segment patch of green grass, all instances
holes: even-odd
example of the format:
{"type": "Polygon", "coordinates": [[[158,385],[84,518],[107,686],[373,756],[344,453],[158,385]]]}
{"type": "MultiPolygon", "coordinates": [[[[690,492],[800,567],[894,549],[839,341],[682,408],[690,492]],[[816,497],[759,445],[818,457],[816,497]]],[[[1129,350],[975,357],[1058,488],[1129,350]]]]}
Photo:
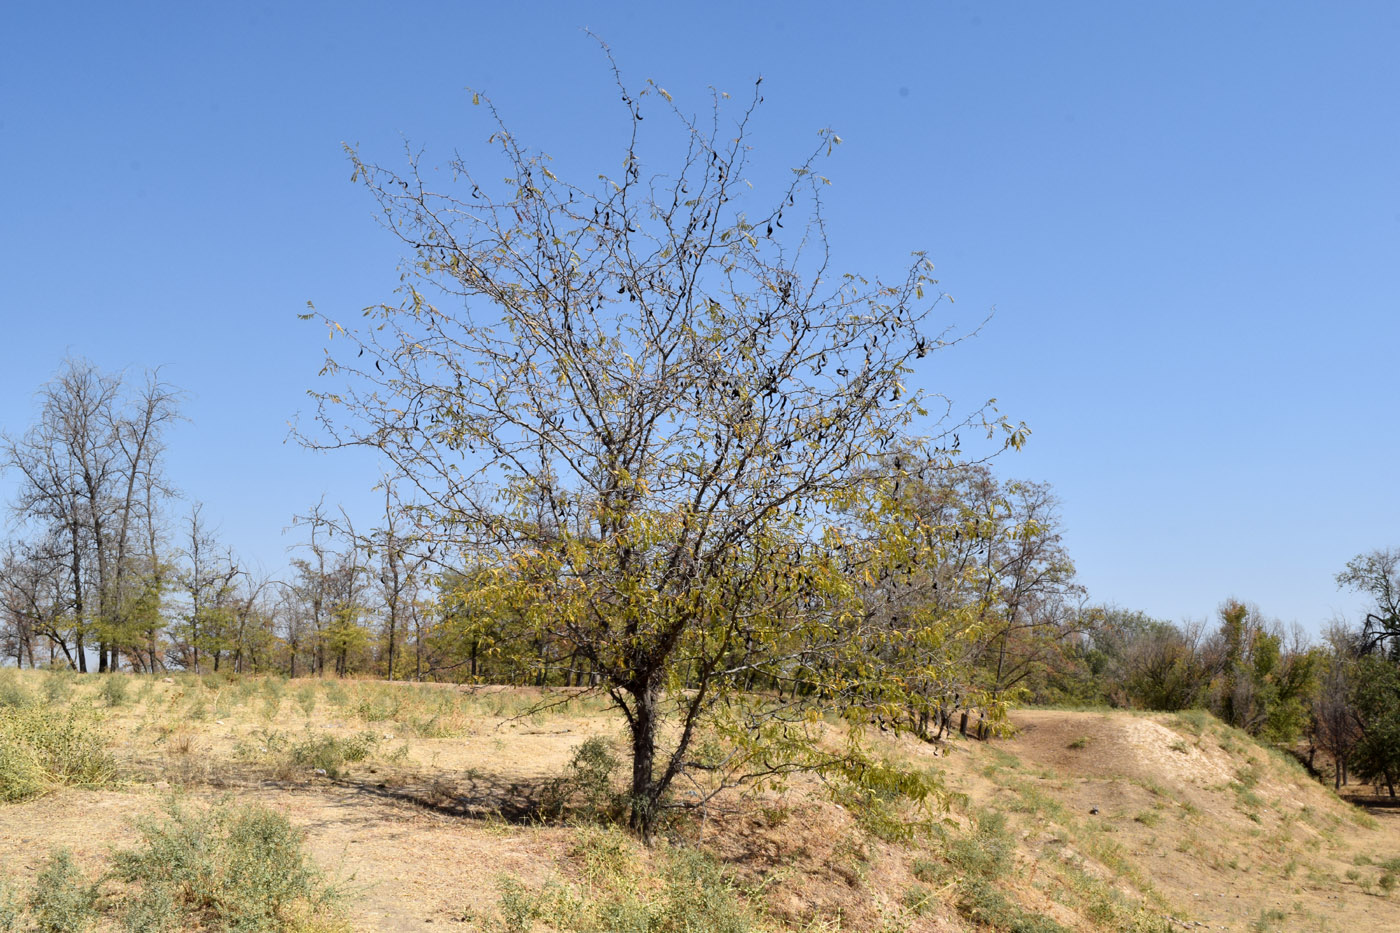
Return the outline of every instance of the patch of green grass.
{"type": "Polygon", "coordinates": [[[1270,908],[1261,912],[1260,916],[1251,923],[1249,929],[1254,933],[1274,933],[1274,931],[1283,931],[1289,928],[1283,924],[1288,920],[1288,912],[1275,908],[1270,908]]]}
{"type": "Polygon", "coordinates": [[[1087,736],[1081,736],[1068,744],[1067,748],[1075,750],[1085,749],[1091,743],[1091,737],[1087,736]]]}
{"type": "Polygon", "coordinates": [[[763,928],[760,917],[750,905],[751,899],[717,863],[699,851],[661,846],[647,871],[637,854],[635,841],[616,830],[587,830],[570,855],[583,861],[581,884],[552,883],[533,891],[514,878],[503,878],[499,883],[500,897],[495,915],[485,928],[503,933],[525,933],[536,928],[536,920],[546,920],[550,929],[567,933],[594,933],[601,930],[622,933],[755,933],[763,928]]]}

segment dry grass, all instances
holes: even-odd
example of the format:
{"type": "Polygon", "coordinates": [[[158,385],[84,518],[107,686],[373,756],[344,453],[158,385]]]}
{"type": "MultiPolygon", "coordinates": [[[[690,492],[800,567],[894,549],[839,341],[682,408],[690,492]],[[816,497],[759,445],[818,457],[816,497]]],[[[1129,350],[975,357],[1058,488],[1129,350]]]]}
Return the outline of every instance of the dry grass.
{"type": "Polygon", "coordinates": [[[968,930],[1167,930],[1175,919],[1227,929],[1321,929],[1375,931],[1400,928],[1400,815],[1362,816],[1281,759],[1208,718],[1032,711],[1014,714],[1020,733],[1006,742],[941,746],[880,739],[880,754],[912,767],[937,769],[959,795],[947,812],[915,813],[898,799],[833,798],[818,782],[797,780],[784,792],[728,801],[699,818],[674,824],[668,846],[648,853],[617,834],[554,820],[606,816],[612,806],[601,772],[579,772],[578,749],[606,765],[605,749],[621,739],[620,721],[597,699],[551,695],[558,703],[539,713],[536,690],[212,676],[124,677],[126,688],[103,687],[102,678],[27,672],[5,674],[5,695],[92,717],[108,740],[117,782],[104,787],[51,788],[47,796],[0,807],[0,873],[21,889],[46,868],[50,851],[67,847],[77,868],[90,877],[111,863],[113,850],[139,842],[138,820],[161,813],[174,797],[200,805],[224,798],[271,807],[304,832],[309,853],[330,876],[351,879],[350,924],[353,929],[410,931],[458,921],[466,929],[585,929],[615,915],[653,930],[680,893],[676,877],[711,886],[714,894],[685,908],[719,910],[705,922],[718,929],[935,931],[968,930]],[[894,820],[918,817],[928,825],[907,833],[885,833],[894,820]],[[611,881],[600,875],[609,857],[626,868],[611,881]]]}

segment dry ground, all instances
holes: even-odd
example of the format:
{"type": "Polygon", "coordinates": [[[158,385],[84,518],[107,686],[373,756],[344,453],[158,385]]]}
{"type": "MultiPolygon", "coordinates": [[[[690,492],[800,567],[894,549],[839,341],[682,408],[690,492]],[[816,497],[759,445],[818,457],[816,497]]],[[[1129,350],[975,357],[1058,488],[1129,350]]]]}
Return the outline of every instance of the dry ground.
{"type": "MultiPolygon", "coordinates": [[[[1400,891],[1390,893],[1386,861],[1400,858],[1400,812],[1370,815],[1342,802],[1285,760],[1209,718],[1026,710],[1014,713],[1015,736],[985,744],[956,740],[943,746],[881,740],[888,756],[940,771],[961,800],[947,813],[941,834],[889,842],[812,781],[715,813],[678,829],[686,845],[698,843],[726,863],[742,890],[759,892],[771,926],[784,929],[946,931],[975,929],[956,878],[937,873],[950,845],[987,813],[1004,813],[1015,847],[1014,870],[995,884],[1026,911],[1074,930],[1125,929],[1129,914],[1167,929],[1388,931],[1400,929],[1400,891]]],[[[515,877],[531,888],[581,875],[577,828],[531,820],[531,808],[580,743],[591,736],[620,737],[620,722],[593,699],[522,717],[540,695],[523,691],[364,683],[196,679],[130,679],[128,698],[109,702],[98,697],[95,678],[79,681],[52,702],[91,703],[102,709],[122,765],[122,783],[101,790],[67,789],[0,808],[0,875],[25,883],[54,847],[66,846],[95,871],[114,847],[135,842],[134,818],[158,815],[173,796],[202,803],[226,797],[269,804],[302,828],[315,861],[348,889],[348,925],[355,930],[414,931],[496,929],[502,878],[515,877]],[[279,750],[323,734],[365,742],[371,753],[335,776],[291,765],[279,750]]],[[[46,674],[24,672],[26,686],[40,695],[46,674]]]]}

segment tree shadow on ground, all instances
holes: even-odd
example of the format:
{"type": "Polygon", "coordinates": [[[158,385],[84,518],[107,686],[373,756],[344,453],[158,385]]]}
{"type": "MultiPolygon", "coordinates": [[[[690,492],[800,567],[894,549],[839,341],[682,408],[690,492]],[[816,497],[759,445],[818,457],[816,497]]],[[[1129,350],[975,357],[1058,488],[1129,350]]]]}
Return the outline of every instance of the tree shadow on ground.
{"type": "Polygon", "coordinates": [[[478,820],[497,820],[516,825],[535,825],[558,817],[557,795],[553,793],[556,782],[549,778],[510,778],[470,770],[431,778],[417,776],[344,775],[334,780],[336,785],[364,796],[386,801],[410,804],[446,816],[478,820]]]}

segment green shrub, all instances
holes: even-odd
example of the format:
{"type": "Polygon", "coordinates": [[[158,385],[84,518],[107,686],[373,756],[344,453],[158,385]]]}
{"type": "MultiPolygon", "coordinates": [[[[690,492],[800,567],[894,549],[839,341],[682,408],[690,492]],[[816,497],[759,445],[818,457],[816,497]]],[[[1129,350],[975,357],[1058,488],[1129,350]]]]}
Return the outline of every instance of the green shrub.
{"type": "Polygon", "coordinates": [[[541,809],[546,817],[559,818],[568,815],[578,818],[606,821],[616,816],[621,810],[621,797],[614,789],[614,776],[621,763],[609,742],[601,737],[591,737],[575,748],[564,775],[554,780],[546,789],[541,809]]]}
{"type": "Polygon", "coordinates": [[[293,765],[310,769],[324,771],[328,777],[335,778],[340,776],[346,763],[363,761],[372,752],[378,741],[373,733],[365,732],[351,738],[341,738],[330,735],[321,735],[293,745],[290,751],[290,760],[293,765]]]}
{"type": "Polygon", "coordinates": [[[54,668],[47,672],[43,678],[41,691],[45,700],[50,704],[66,704],[71,698],[74,691],[74,675],[70,670],[54,668]]]}
{"type": "Polygon", "coordinates": [[[106,749],[106,742],[94,713],[79,709],[57,709],[35,706],[7,711],[0,719],[0,801],[17,801],[37,796],[60,785],[99,786],[110,782],[115,777],[115,763],[106,749]]]}
{"type": "Polygon", "coordinates": [[[636,843],[617,830],[594,830],[585,835],[573,854],[584,859],[584,884],[576,886],[552,884],[533,892],[514,879],[502,879],[495,929],[508,933],[523,933],[532,929],[535,919],[547,918],[551,929],[571,933],[745,933],[763,928],[724,869],[701,851],[676,849],[661,850],[654,877],[643,876],[633,848],[636,843]]]}
{"type": "Polygon", "coordinates": [[[336,892],[325,883],[302,850],[302,836],[282,814],[257,805],[236,806],[226,802],[204,813],[192,813],[175,804],[164,822],[148,821],[140,825],[141,847],[113,855],[114,874],[136,890],[124,905],[126,927],[132,930],[204,930],[220,933],[261,933],[302,929],[308,913],[333,910],[336,892]]]}
{"type": "Polygon", "coordinates": [[[126,677],[115,673],[103,675],[97,692],[101,700],[109,707],[117,707],[125,705],[129,698],[129,683],[126,677]]]}
{"type": "Polygon", "coordinates": [[[22,929],[19,925],[23,908],[19,896],[7,880],[0,878],[0,933],[17,933],[22,929]]]}
{"type": "Polygon", "coordinates": [[[0,710],[19,709],[34,705],[35,701],[34,695],[22,681],[17,670],[12,669],[0,668],[0,710]]]}
{"type": "Polygon", "coordinates": [[[86,880],[78,870],[68,850],[59,850],[51,855],[37,877],[27,904],[40,933],[80,933],[94,925],[98,918],[96,905],[98,895],[97,884],[86,880]]]}
{"type": "Polygon", "coordinates": [[[317,696],[315,686],[311,684],[305,684],[297,689],[295,696],[296,701],[307,718],[310,718],[314,711],[317,703],[317,696]]]}
{"type": "Polygon", "coordinates": [[[385,721],[396,718],[399,714],[402,704],[401,699],[397,691],[391,692],[380,690],[369,696],[361,698],[355,709],[356,715],[365,722],[370,723],[385,721]]]}

